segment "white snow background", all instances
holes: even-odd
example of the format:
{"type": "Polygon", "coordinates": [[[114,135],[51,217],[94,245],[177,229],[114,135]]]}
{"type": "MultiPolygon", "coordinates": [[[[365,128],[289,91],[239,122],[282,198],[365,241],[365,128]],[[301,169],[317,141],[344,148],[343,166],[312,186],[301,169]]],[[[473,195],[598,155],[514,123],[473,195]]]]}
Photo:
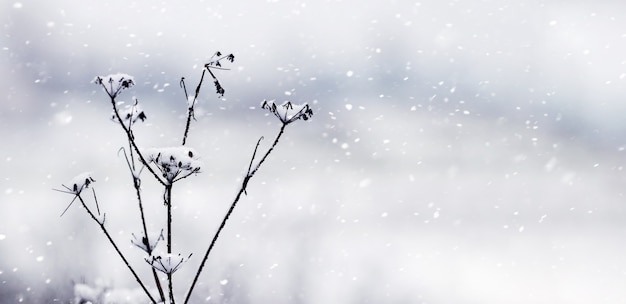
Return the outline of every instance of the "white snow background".
{"type": "MultiPolygon", "coordinates": [[[[581,303],[626,303],[626,215],[624,203],[626,132],[626,4],[615,1],[221,1],[2,1],[0,14],[0,303],[67,303],[72,296],[72,282],[94,284],[100,278],[119,288],[136,288],[136,284],[97,227],[77,202],[60,218],[71,197],[52,191],[82,172],[92,171],[101,210],[107,213],[107,226],[147,283],[151,278],[139,249],[131,247],[131,233],[140,233],[139,215],[124,157],[117,154],[126,137],[111,120],[107,94],[90,82],[95,76],[121,72],[133,75],[137,84],[120,97],[130,103],[136,96],[149,119],[135,128],[140,146],[180,146],[187,102],[178,82],[184,76],[191,92],[196,85],[203,65],[217,50],[237,56],[231,70],[216,72],[226,90],[225,100],[217,98],[209,81],[203,88],[188,144],[196,150],[203,164],[201,175],[178,182],[174,188],[174,249],[184,255],[195,254],[175,275],[176,294],[183,295],[216,227],[236,192],[258,138],[265,135],[261,148],[267,148],[280,123],[259,107],[264,98],[309,103],[315,113],[311,121],[290,125],[284,138],[253,180],[222,234],[194,293],[194,303],[581,303]]],[[[161,228],[164,216],[160,190],[146,178],[144,192],[154,230],[161,228]]]]}

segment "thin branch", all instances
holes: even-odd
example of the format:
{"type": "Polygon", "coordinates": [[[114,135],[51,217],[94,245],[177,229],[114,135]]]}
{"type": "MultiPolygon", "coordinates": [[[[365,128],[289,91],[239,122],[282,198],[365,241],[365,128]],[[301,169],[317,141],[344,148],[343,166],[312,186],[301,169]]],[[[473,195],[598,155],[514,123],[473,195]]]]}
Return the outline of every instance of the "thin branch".
{"type": "Polygon", "coordinates": [[[168,273],[167,274],[168,282],[169,294],[170,300],[170,304],[175,304],[175,301],[173,291],[172,273],[170,272],[168,273]]]}
{"type": "MultiPolygon", "coordinates": [[[[187,139],[191,121],[192,117],[195,121],[194,109],[196,101],[198,97],[205,74],[208,69],[203,67],[202,75],[197,87],[196,86],[195,94],[192,101],[188,106],[188,114],[184,133],[182,143],[182,145],[185,145],[187,139]]],[[[189,104],[189,99],[184,81],[184,77],[181,80],[181,86],[183,87],[187,101],[189,104]]]]}
{"type": "MultiPolygon", "coordinates": [[[[167,253],[170,254],[172,253],[172,200],[171,202],[172,196],[172,184],[170,184],[165,186],[165,196],[167,208],[167,253]]],[[[170,301],[170,304],[174,304],[173,288],[172,281],[172,272],[167,273],[168,285],[170,301]]]]}
{"type": "Polygon", "coordinates": [[[247,174],[251,177],[258,171],[263,162],[266,160],[270,153],[271,153],[278,143],[280,138],[284,132],[285,129],[288,124],[289,123],[283,123],[278,134],[275,139],[272,145],[263,157],[256,166],[255,169],[247,174]]]}
{"type": "Polygon", "coordinates": [[[195,174],[200,173],[200,168],[194,168],[193,170],[188,172],[185,174],[181,176],[178,176],[178,173],[177,176],[172,180],[172,184],[173,183],[186,178],[190,176],[195,174]]]}
{"type": "Polygon", "coordinates": [[[151,301],[151,302],[155,304],[157,303],[139,277],[128,261],[123,254],[113,239],[104,225],[104,221],[101,222],[86,205],[80,194],[75,195],[79,200],[92,219],[97,222],[101,230],[105,235],[111,244],[114,248],[118,255],[123,261],[134,277],[151,301]]]}
{"type": "Polygon", "coordinates": [[[117,95],[111,95],[107,90],[107,93],[110,97],[114,113],[118,121],[127,135],[127,137],[133,148],[137,154],[141,162],[144,166],[148,168],[149,172],[152,173],[155,178],[158,182],[164,186],[166,185],[159,175],[151,168],[140,151],[134,139],[134,137],[130,129],[127,128],[123,122],[123,120],[120,115],[116,105],[115,96],[117,95]]]}
{"type": "Polygon", "coordinates": [[[262,135],[257,142],[252,156],[250,162],[247,172],[247,175],[249,175],[251,171],[252,165],[256,155],[256,153],[260,144],[261,140],[265,139],[264,138],[262,135]]]}
{"type": "Polygon", "coordinates": [[[187,88],[185,84],[185,79],[184,77],[180,79],[180,85],[185,93],[185,98],[189,104],[187,111],[187,122],[185,125],[185,132],[183,135],[183,147],[187,141],[187,137],[189,133],[189,127],[192,119],[197,120],[194,114],[194,110],[196,105],[196,101],[200,95],[200,89],[204,80],[204,76],[208,71],[213,79],[218,96],[224,96],[224,89],[215,75],[210,69],[225,70],[229,70],[222,67],[221,60],[225,59],[231,62],[235,61],[235,57],[232,53],[224,56],[220,52],[216,52],[211,57],[211,61],[204,65],[198,86],[196,86],[196,91],[191,102],[189,100],[189,96],[187,93],[187,88]],[[216,59],[212,58],[219,57],[216,59]]]}
{"type": "MultiPolygon", "coordinates": [[[[71,206],[76,199],[76,198],[75,196],[73,200],[72,198],[72,200],[64,210],[60,216],[61,218],[64,215],[71,206]]],[[[65,193],[70,193],[68,192],[62,191],[57,189],[53,189],[53,190],[65,193]]]]}
{"type": "Polygon", "coordinates": [[[172,184],[165,186],[164,202],[167,206],[167,253],[170,254],[172,253],[172,231],[171,227],[172,221],[172,205],[171,198],[172,188],[172,184]]]}
{"type": "Polygon", "coordinates": [[[97,199],[97,197],[95,192],[95,188],[92,188],[92,192],[93,194],[94,200],[97,210],[98,215],[100,216],[100,211],[97,199]]]}
{"type": "Polygon", "coordinates": [[[208,71],[212,78],[215,86],[217,94],[221,97],[223,97],[225,91],[219,82],[217,78],[210,69],[227,70],[229,69],[222,68],[220,61],[225,59],[232,63],[234,60],[234,54],[229,54],[222,56],[221,52],[218,51],[213,54],[210,59],[209,63],[205,64],[204,69],[203,67],[201,78],[196,88],[194,97],[192,101],[189,101],[189,97],[187,93],[186,86],[184,80],[184,76],[181,80],[180,84],[184,91],[187,102],[189,103],[188,108],[188,114],[185,128],[183,136],[182,145],[185,145],[187,140],[190,125],[192,117],[195,121],[194,109],[204,78],[206,72],[208,71]]]}
{"type": "MultiPolygon", "coordinates": [[[[140,183],[136,182],[135,183],[136,194],[140,211],[141,218],[143,231],[144,233],[146,245],[147,244],[150,244],[144,212],[139,184],[140,183]]],[[[153,276],[159,293],[159,295],[161,298],[162,302],[165,302],[165,296],[160,280],[156,271],[153,267],[152,269],[153,276]]],[[[152,248],[148,245],[146,247],[147,254],[150,256],[152,253],[152,248]]],[[[139,180],[138,176],[135,180],[139,180]]]]}
{"type": "MultiPolygon", "coordinates": [[[[257,142],[252,156],[250,160],[249,166],[247,171],[246,176],[250,175],[250,174],[254,160],[256,156],[257,151],[261,141],[262,140],[265,138],[262,135],[257,142]]],[[[244,194],[247,195],[247,192],[244,188],[244,194]]]]}
{"type": "MultiPolygon", "coordinates": [[[[287,125],[284,123],[281,128],[272,145],[252,171],[249,170],[252,166],[252,159],[248,172],[244,178],[241,186],[231,205],[212,239],[199,267],[185,299],[184,304],[187,304],[190,299],[192,293],[195,286],[204,267],[209,255],[226,223],[233,211],[241,196],[246,190],[249,181],[259,169],[262,164],[267,158],[279,141],[287,125]]],[[[254,159],[254,156],[258,147],[259,139],[252,158],[254,159]]]]}
{"type": "MultiPolygon", "coordinates": [[[[128,157],[124,148],[123,147],[117,152],[122,151],[124,154],[125,158],[133,179],[133,185],[135,189],[141,220],[143,230],[145,239],[145,243],[150,244],[145,217],[141,193],[141,180],[139,176],[135,171],[135,167],[134,160],[131,153],[132,164],[128,157]]],[[[159,294],[161,298],[162,302],[165,302],[165,297],[161,283],[156,270],[152,268],[153,275],[159,294]]],[[[149,256],[152,254],[152,248],[148,245],[146,247],[146,251],[149,256]]],[[[132,150],[129,151],[132,153],[132,150]]],[[[130,146],[130,140],[129,143],[130,146]]]]}
{"type": "Polygon", "coordinates": [[[199,82],[197,87],[196,88],[194,98],[194,105],[196,100],[199,95],[201,87],[204,77],[206,71],[208,71],[212,74],[208,68],[204,68],[202,73],[201,78],[199,82]]]}
{"type": "Polygon", "coordinates": [[[181,77],[180,84],[181,88],[183,88],[183,92],[184,90],[186,100],[188,100],[188,95],[185,83],[184,80],[186,79],[183,77],[181,77]]]}

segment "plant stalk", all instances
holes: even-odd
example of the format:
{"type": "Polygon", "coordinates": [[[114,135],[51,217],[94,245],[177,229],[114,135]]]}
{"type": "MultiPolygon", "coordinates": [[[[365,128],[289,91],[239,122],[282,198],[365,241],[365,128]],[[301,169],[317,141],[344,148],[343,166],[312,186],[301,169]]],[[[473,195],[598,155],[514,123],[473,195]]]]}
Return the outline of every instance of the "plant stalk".
{"type": "MultiPolygon", "coordinates": [[[[152,248],[150,247],[150,243],[144,212],[142,201],[138,179],[137,177],[133,176],[134,180],[134,185],[136,190],[136,194],[140,211],[142,226],[145,238],[147,252],[150,257],[152,254],[152,248]]],[[[155,269],[151,267],[152,272],[159,294],[161,298],[162,302],[165,302],[165,297],[161,283],[157,273],[155,269]]]]}
{"type": "MultiPolygon", "coordinates": [[[[184,132],[183,136],[182,145],[184,146],[186,143],[191,122],[191,119],[194,118],[194,111],[195,103],[199,95],[201,87],[205,74],[208,69],[207,68],[203,68],[202,75],[197,87],[196,88],[194,98],[192,102],[188,107],[188,115],[184,132]]],[[[184,80],[181,80],[181,82],[184,86],[184,80]]],[[[187,98],[188,98],[187,94],[185,88],[185,94],[187,98]]]]}
{"type": "Polygon", "coordinates": [[[153,304],[157,304],[156,300],[152,296],[143,283],[135,271],[129,263],[112,238],[104,225],[104,221],[100,222],[90,209],[86,205],[80,194],[77,195],[82,205],[91,217],[93,220],[97,222],[100,228],[107,238],[117,253],[123,261],[134,277],[153,304]]]}
{"type": "MultiPolygon", "coordinates": [[[[171,197],[172,193],[172,184],[165,185],[165,202],[167,206],[167,252],[170,256],[172,252],[172,201],[171,197]]],[[[174,295],[173,295],[172,272],[167,273],[169,294],[170,300],[170,304],[175,304],[174,295]]]]}
{"type": "MultiPolygon", "coordinates": [[[[134,137],[130,129],[125,126],[117,108],[115,99],[115,95],[112,95],[107,91],[110,97],[114,113],[118,122],[119,122],[126,134],[131,145],[137,154],[141,162],[152,174],[159,183],[165,186],[166,184],[154,170],[154,169],[150,167],[148,163],[140,151],[134,139],[134,137]]],[[[105,89],[106,91],[106,86],[105,89]]]]}
{"type": "Polygon", "coordinates": [[[283,123],[279,132],[272,145],[252,171],[249,170],[243,180],[240,188],[231,205],[212,239],[199,267],[185,299],[184,304],[187,304],[190,299],[192,293],[195,286],[204,267],[209,255],[226,223],[240,199],[242,194],[245,193],[249,181],[254,175],[278,143],[288,123],[283,123]]]}

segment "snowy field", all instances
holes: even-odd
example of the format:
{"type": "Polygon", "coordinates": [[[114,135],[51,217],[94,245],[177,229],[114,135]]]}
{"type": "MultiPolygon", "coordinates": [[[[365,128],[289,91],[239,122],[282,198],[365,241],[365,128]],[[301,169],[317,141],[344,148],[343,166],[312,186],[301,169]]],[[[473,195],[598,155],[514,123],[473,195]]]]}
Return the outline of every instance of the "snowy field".
{"type": "MultiPolygon", "coordinates": [[[[140,231],[139,213],[125,160],[117,152],[126,142],[120,127],[109,120],[111,109],[106,93],[90,81],[96,76],[122,72],[134,75],[137,84],[122,96],[123,101],[138,97],[149,119],[135,130],[140,146],[179,146],[185,123],[185,96],[179,86],[180,76],[194,89],[203,66],[216,50],[237,56],[229,71],[216,72],[226,91],[224,99],[217,98],[209,81],[203,88],[188,143],[204,162],[202,173],[179,182],[174,189],[174,248],[194,255],[175,276],[174,287],[182,298],[205,249],[240,185],[258,138],[264,136],[260,149],[266,149],[281,125],[259,107],[264,98],[309,103],[315,113],[311,120],[291,124],[277,148],[252,181],[221,236],[194,292],[194,303],[626,303],[626,207],[624,203],[626,140],[626,32],[625,5],[614,1],[318,1],[214,2],[202,1],[143,3],[130,2],[6,1],[0,4],[0,139],[0,303],[71,303],[74,283],[105,284],[120,289],[133,289],[138,286],[96,225],[76,203],[60,218],[71,197],[55,191],[81,172],[92,171],[101,210],[107,213],[107,226],[141,276],[152,283],[141,252],[130,244],[131,234],[140,231]]],[[[162,189],[147,181],[143,189],[152,229],[163,226],[162,189]]]]}

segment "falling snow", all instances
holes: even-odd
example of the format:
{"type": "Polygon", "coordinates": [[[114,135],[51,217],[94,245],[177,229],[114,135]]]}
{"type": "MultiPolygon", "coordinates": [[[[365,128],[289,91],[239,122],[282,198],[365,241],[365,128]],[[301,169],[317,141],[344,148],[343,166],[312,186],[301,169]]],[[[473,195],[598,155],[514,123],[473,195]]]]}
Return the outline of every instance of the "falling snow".
{"type": "Polygon", "coordinates": [[[184,296],[188,276],[195,272],[216,228],[247,168],[257,141],[259,152],[270,145],[281,124],[297,117],[311,121],[290,126],[245,193],[215,247],[191,303],[364,303],[624,303],[625,236],[624,199],[626,136],[626,84],[624,4],[618,1],[563,1],[519,2],[485,1],[297,2],[279,1],[207,3],[78,2],[60,1],[7,1],[2,7],[0,127],[2,134],[0,190],[0,278],[3,301],[29,303],[149,303],[96,225],[87,225],[83,208],[72,208],[61,218],[68,196],[50,189],[76,194],[98,188],[98,202],[112,235],[143,277],[151,269],[176,275],[177,296],[184,296]],[[163,193],[149,180],[119,125],[110,123],[111,103],[103,89],[113,95],[124,91],[117,103],[126,124],[144,122],[132,132],[154,171],[168,183],[193,175],[173,188],[175,215],[185,220],[174,221],[175,254],[154,254],[143,261],[146,251],[163,249],[161,223],[147,227],[150,243],[144,243],[132,177],[141,177],[147,219],[161,218],[163,193]],[[209,73],[195,100],[196,85],[215,47],[234,53],[241,61],[213,70],[228,93],[216,98],[209,73]],[[179,145],[189,106],[196,102],[188,143],[196,149],[179,145]],[[137,169],[130,175],[124,154],[124,150],[137,169]],[[180,85],[182,76],[189,97],[180,85]]]}

